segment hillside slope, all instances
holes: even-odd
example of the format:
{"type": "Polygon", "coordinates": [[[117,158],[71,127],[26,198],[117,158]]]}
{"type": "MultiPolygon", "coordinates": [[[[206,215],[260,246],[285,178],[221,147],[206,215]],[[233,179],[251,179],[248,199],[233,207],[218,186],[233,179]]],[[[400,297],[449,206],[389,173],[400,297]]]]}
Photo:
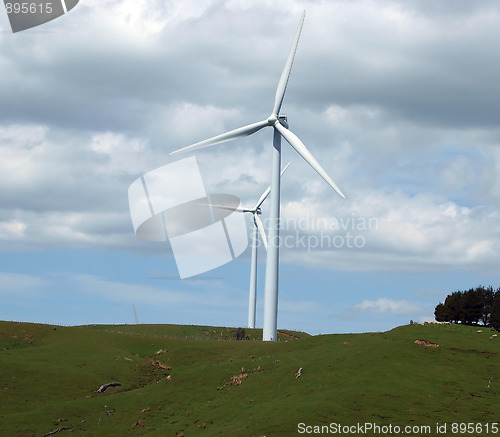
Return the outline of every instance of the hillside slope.
{"type": "MultiPolygon", "coordinates": [[[[301,333],[289,333],[299,338],[281,336],[278,343],[232,340],[229,328],[151,325],[63,327],[0,321],[0,436],[40,436],[63,427],[57,436],[239,436],[298,436],[298,424],[315,425],[373,423],[380,425],[431,425],[434,433],[436,423],[448,423],[448,436],[452,422],[494,423],[500,421],[499,389],[500,383],[500,339],[490,339],[493,331],[454,325],[405,326],[383,333],[312,336],[301,333]],[[108,388],[104,393],[96,393],[100,386],[110,382],[120,382],[120,386],[108,388]],[[440,347],[416,344],[414,340],[425,340],[440,347]],[[301,376],[296,378],[298,368],[302,368],[301,376]]],[[[262,331],[255,330],[249,334],[258,339],[262,331]]]]}

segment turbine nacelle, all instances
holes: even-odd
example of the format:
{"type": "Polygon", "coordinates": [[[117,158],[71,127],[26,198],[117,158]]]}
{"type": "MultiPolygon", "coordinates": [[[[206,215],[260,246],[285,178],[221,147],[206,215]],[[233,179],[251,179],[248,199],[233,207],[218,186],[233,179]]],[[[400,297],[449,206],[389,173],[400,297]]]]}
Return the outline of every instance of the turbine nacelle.
{"type": "Polygon", "coordinates": [[[287,122],[287,116],[285,115],[280,115],[278,116],[274,114],[272,114],[267,120],[267,126],[270,126],[275,127],[277,122],[281,124],[288,129],[289,127],[288,123],[287,122]]]}
{"type": "Polygon", "coordinates": [[[280,123],[285,127],[288,129],[289,129],[289,126],[287,120],[287,116],[285,115],[280,115],[278,118],[280,123]]]}

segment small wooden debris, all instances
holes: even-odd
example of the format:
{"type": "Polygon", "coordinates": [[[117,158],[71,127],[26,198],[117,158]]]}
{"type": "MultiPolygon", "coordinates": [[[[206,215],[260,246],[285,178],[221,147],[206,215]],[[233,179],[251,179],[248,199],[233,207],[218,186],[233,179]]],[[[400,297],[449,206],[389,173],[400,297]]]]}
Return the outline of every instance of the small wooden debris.
{"type": "Polygon", "coordinates": [[[61,432],[65,430],[68,430],[72,428],[72,426],[64,426],[66,427],[61,427],[49,432],[44,434],[43,437],[45,437],[56,434],[57,433],[61,432]]]}
{"type": "Polygon", "coordinates": [[[117,382],[110,382],[110,383],[102,385],[96,392],[100,393],[104,393],[103,392],[108,389],[106,388],[112,387],[121,386],[121,383],[117,382]]]}
{"type": "Polygon", "coordinates": [[[300,368],[299,369],[296,375],[296,379],[300,377],[302,373],[303,368],[302,367],[300,368]]]}
{"type": "Polygon", "coordinates": [[[116,357],[117,361],[119,359],[121,359],[129,361],[133,361],[132,359],[125,357],[118,356],[116,357]]]}

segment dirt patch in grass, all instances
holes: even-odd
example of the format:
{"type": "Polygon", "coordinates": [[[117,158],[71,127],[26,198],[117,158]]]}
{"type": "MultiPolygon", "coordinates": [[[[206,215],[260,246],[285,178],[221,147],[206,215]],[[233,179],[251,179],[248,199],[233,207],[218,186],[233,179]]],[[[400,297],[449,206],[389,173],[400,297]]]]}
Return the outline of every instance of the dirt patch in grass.
{"type": "Polygon", "coordinates": [[[418,339],[413,343],[427,347],[431,347],[438,348],[439,346],[439,344],[434,343],[424,339],[418,339]]]}

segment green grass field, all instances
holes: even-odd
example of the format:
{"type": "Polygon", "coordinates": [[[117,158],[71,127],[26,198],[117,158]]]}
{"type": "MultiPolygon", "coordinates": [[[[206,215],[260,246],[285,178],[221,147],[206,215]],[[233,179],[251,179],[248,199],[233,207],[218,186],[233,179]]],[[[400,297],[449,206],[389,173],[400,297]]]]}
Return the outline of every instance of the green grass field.
{"type": "MultiPolygon", "coordinates": [[[[334,422],[343,426],[371,423],[381,426],[430,426],[431,431],[413,432],[408,435],[495,435],[493,423],[500,422],[500,338],[491,339],[492,330],[456,325],[422,325],[404,326],[382,333],[311,336],[304,333],[286,332],[298,338],[282,335],[276,344],[252,340],[261,338],[261,330],[246,330],[251,341],[234,341],[231,328],[164,325],[141,325],[64,327],[22,323],[0,322],[0,436],[41,436],[61,428],[55,436],[267,436],[322,435],[311,433],[334,422]],[[473,423],[475,427],[471,433],[452,432],[452,423],[473,423]],[[120,382],[121,386],[109,388],[103,393],[96,392],[100,386],[110,382],[120,382]],[[418,339],[436,343],[440,347],[428,347],[414,343],[418,339]],[[447,433],[436,432],[436,423],[447,424],[447,433]],[[303,369],[300,378],[295,378],[299,368],[303,369]]],[[[365,435],[385,435],[368,431],[365,435]]]]}

